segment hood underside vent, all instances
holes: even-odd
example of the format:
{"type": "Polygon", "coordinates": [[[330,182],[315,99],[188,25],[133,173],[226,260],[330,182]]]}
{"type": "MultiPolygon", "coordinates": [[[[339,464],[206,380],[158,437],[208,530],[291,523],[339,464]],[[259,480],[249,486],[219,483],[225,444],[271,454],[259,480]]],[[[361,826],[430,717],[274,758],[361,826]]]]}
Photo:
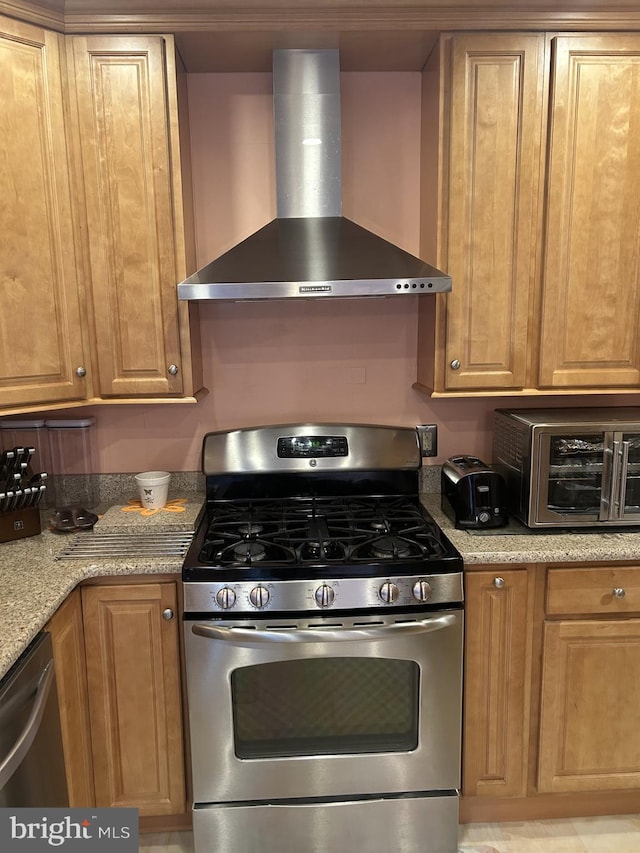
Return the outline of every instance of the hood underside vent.
{"type": "Polygon", "coordinates": [[[434,267],[342,216],[340,94],[339,54],[337,50],[275,50],[273,56],[274,115],[276,139],[277,218],[178,285],[178,298],[189,300],[240,300],[327,297],[363,297],[442,292],[451,290],[451,278],[434,267]]]}

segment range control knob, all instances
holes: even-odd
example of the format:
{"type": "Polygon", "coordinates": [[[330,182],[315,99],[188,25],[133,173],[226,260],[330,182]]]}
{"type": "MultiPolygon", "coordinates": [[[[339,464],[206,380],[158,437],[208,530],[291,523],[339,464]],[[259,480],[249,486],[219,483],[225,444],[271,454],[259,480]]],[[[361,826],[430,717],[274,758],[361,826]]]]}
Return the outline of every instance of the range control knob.
{"type": "Polygon", "coordinates": [[[258,585],[250,591],[249,596],[251,604],[257,608],[264,608],[268,603],[270,599],[270,594],[268,589],[262,585],[258,585]]]}
{"type": "Polygon", "coordinates": [[[478,516],[478,518],[479,522],[485,524],[489,521],[491,517],[489,513],[486,511],[481,511],[478,516]]]}
{"type": "Polygon", "coordinates": [[[430,584],[425,580],[417,580],[412,587],[412,595],[415,600],[422,603],[426,602],[430,599],[432,590],[430,584]]]}
{"type": "Polygon", "coordinates": [[[323,608],[329,607],[333,602],[335,598],[335,592],[333,588],[326,584],[323,584],[317,588],[315,592],[315,600],[318,605],[323,608]]]}
{"type": "Polygon", "coordinates": [[[223,609],[228,609],[232,607],[236,600],[236,594],[233,589],[226,587],[222,587],[216,594],[215,598],[218,605],[223,609]]]}
{"type": "Polygon", "coordinates": [[[388,581],[382,584],[379,589],[379,598],[386,604],[391,604],[397,601],[399,594],[399,589],[395,583],[388,581]]]}

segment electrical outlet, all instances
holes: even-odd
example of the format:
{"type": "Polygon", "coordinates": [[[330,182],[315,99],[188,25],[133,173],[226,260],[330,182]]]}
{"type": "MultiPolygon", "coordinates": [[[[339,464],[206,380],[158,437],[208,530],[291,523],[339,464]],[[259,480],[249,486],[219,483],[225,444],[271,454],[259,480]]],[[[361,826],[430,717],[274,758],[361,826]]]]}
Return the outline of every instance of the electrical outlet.
{"type": "Polygon", "coordinates": [[[437,455],[437,425],[432,424],[428,425],[418,425],[416,428],[418,436],[421,457],[433,457],[437,455]]]}

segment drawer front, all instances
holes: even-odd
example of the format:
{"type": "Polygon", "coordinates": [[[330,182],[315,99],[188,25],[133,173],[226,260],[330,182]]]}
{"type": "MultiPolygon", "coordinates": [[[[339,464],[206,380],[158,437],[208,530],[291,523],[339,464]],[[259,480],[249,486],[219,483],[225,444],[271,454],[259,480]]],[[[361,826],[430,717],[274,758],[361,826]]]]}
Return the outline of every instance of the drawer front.
{"type": "Polygon", "coordinates": [[[640,613],[640,566],[623,566],[616,567],[557,569],[549,569],[547,574],[546,611],[547,615],[624,615],[640,613]]]}

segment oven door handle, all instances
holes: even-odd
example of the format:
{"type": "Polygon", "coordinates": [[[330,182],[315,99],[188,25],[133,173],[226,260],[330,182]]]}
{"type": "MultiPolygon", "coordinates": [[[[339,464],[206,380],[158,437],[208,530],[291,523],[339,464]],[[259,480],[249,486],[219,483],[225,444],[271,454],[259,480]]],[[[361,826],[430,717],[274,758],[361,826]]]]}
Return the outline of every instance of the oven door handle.
{"type": "Polygon", "coordinates": [[[447,628],[457,621],[457,614],[445,614],[413,622],[404,622],[378,627],[361,627],[349,629],[320,628],[308,629],[276,629],[266,630],[224,627],[207,624],[195,623],[191,629],[193,634],[207,638],[221,640],[239,645],[256,645],[274,643],[362,642],[398,639],[406,636],[431,632],[447,628]]]}

